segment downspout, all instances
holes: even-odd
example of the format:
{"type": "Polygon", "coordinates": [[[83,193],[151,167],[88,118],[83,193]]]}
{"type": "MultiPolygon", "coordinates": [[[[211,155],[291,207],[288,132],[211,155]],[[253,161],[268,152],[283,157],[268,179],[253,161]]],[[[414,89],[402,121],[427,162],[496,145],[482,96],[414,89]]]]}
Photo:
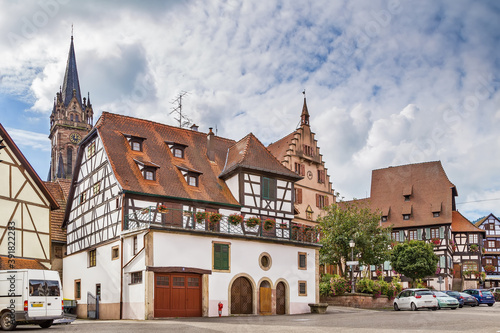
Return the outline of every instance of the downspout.
{"type": "MultiPolygon", "coordinates": [[[[119,319],[123,319],[123,239],[124,238],[120,237],[120,274],[120,315],[119,319]]],[[[122,193],[121,213],[122,219],[121,227],[121,231],[123,231],[124,215],[124,211],[125,195],[126,194],[122,193]]]]}

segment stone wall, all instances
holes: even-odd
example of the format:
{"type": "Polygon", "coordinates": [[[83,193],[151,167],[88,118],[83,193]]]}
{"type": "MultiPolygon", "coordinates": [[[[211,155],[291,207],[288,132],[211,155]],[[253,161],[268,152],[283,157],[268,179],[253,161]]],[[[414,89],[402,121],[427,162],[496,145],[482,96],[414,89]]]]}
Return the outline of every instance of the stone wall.
{"type": "Polygon", "coordinates": [[[375,299],[372,295],[355,293],[356,294],[347,294],[340,296],[324,297],[323,295],[321,298],[321,303],[328,303],[329,305],[350,307],[370,309],[389,308],[393,308],[393,300],[384,295],[376,298],[375,299]]]}

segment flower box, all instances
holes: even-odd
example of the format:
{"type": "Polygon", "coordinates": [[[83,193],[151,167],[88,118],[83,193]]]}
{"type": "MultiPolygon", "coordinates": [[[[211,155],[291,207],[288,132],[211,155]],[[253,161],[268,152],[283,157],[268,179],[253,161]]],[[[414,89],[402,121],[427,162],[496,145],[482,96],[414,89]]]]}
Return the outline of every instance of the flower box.
{"type": "Polygon", "coordinates": [[[275,221],[271,219],[266,219],[263,224],[264,231],[265,230],[267,231],[270,230],[274,227],[275,223],[275,221]]]}
{"type": "Polygon", "coordinates": [[[441,239],[439,238],[433,238],[432,237],[431,242],[434,246],[439,246],[441,243],[441,239]]]}
{"type": "Polygon", "coordinates": [[[247,227],[254,227],[260,224],[260,219],[256,217],[251,217],[246,220],[245,223],[247,227]]]}
{"type": "Polygon", "coordinates": [[[479,246],[476,244],[471,244],[469,247],[471,252],[477,252],[479,250],[479,246]]]}
{"type": "Polygon", "coordinates": [[[141,211],[141,214],[148,214],[150,212],[150,208],[148,206],[147,208],[143,208],[141,211]]]}
{"type": "Polygon", "coordinates": [[[495,270],[495,266],[494,266],[490,264],[484,266],[484,270],[488,273],[493,273],[495,270]]]}
{"type": "Polygon", "coordinates": [[[218,213],[211,213],[208,217],[209,223],[212,225],[217,225],[220,221],[222,219],[222,215],[218,213]]]}
{"type": "Polygon", "coordinates": [[[207,218],[208,214],[207,212],[197,212],[195,215],[196,222],[200,224],[204,222],[207,218]]]}
{"type": "Polygon", "coordinates": [[[231,225],[235,226],[241,224],[241,223],[243,220],[243,216],[238,214],[233,214],[229,216],[228,217],[228,221],[231,225]]]}
{"type": "Polygon", "coordinates": [[[164,214],[164,213],[168,213],[168,211],[169,211],[167,207],[161,204],[157,205],[157,212],[164,214]]]}
{"type": "Polygon", "coordinates": [[[289,226],[285,223],[282,223],[279,225],[281,229],[287,229],[288,227],[289,226]]]}

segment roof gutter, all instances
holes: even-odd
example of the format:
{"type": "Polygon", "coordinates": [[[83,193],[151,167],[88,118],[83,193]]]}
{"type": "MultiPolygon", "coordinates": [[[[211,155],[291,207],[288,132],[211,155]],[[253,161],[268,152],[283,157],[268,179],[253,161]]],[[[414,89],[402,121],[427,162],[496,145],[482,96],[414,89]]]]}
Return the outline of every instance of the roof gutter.
{"type": "Polygon", "coordinates": [[[194,199],[181,197],[168,196],[153,194],[134,191],[127,190],[123,190],[123,193],[140,195],[145,196],[160,198],[171,199],[185,201],[200,203],[209,204],[214,204],[222,206],[224,206],[232,208],[240,208],[243,206],[227,203],[215,202],[203,200],[194,199]]]}

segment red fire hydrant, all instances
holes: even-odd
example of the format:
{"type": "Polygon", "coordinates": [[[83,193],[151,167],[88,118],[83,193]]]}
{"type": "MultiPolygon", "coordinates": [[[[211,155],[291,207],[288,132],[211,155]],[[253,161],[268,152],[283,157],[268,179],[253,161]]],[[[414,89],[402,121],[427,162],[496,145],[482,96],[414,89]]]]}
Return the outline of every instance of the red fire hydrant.
{"type": "Polygon", "coordinates": [[[218,311],[219,317],[221,317],[223,306],[223,305],[220,301],[218,304],[218,311]]]}

